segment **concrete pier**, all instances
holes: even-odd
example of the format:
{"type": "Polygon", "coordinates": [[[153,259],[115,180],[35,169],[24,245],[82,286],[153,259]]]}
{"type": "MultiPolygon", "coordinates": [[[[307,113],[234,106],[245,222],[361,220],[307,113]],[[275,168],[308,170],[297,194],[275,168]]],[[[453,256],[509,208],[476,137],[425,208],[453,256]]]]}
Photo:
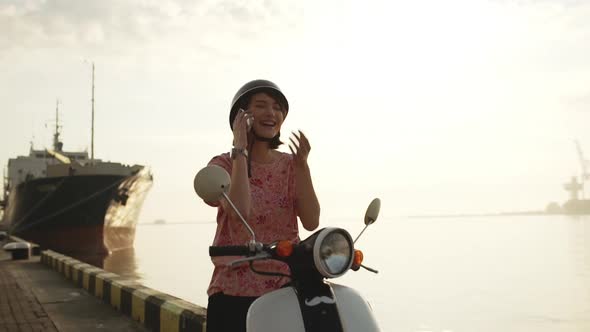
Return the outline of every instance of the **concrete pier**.
{"type": "Polygon", "coordinates": [[[40,257],[34,256],[27,260],[11,260],[10,254],[0,250],[0,331],[27,331],[73,332],[84,331],[149,331],[144,327],[130,319],[74,285],[55,272],[40,263],[40,257]]]}
{"type": "Polygon", "coordinates": [[[61,254],[49,250],[42,252],[41,262],[58,272],[89,293],[100,299],[122,313],[129,316],[140,323],[151,331],[170,332],[205,332],[206,309],[168,294],[160,292],[101,269],[61,254]]]}
{"type": "Polygon", "coordinates": [[[10,253],[0,250],[0,331],[155,331],[178,332],[190,331],[199,332],[205,331],[206,309],[167,294],[162,293],[114,274],[64,255],[49,250],[41,252],[41,256],[32,256],[27,260],[11,260],[10,253]]]}

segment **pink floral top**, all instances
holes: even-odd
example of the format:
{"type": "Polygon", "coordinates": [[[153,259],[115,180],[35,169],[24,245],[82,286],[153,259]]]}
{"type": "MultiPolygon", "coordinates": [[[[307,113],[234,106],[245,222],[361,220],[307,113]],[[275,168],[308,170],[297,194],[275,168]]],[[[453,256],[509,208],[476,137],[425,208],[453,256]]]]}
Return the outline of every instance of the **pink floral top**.
{"type": "MultiPolygon", "coordinates": [[[[250,193],[252,201],[250,215],[248,222],[256,234],[256,240],[263,243],[269,243],[280,240],[288,240],[299,242],[296,205],[295,206],[295,179],[293,161],[291,154],[281,153],[279,158],[271,164],[251,163],[250,193]]],[[[252,272],[247,262],[231,268],[225,264],[241,257],[215,257],[211,259],[215,267],[207,293],[211,295],[218,292],[234,296],[260,296],[282,286],[290,280],[284,277],[265,276],[252,272]]],[[[217,204],[218,209],[217,218],[217,228],[213,244],[217,246],[246,244],[250,239],[250,235],[241,221],[230,219],[228,214],[221,205],[217,204]]],[[[279,272],[285,274],[290,273],[286,264],[272,260],[254,262],[254,268],[263,271],[279,272]]],[[[222,167],[231,175],[232,161],[228,153],[214,157],[208,165],[216,165],[222,167]]]]}

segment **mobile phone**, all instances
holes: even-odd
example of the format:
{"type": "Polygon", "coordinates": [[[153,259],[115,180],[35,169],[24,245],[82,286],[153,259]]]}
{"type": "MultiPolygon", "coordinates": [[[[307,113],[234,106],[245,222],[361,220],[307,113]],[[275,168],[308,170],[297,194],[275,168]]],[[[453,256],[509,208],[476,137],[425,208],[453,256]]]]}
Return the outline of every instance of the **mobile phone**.
{"type": "MultiPolygon", "coordinates": [[[[252,122],[253,122],[251,118],[248,118],[247,121],[247,130],[250,131],[252,127],[252,122]]],[[[245,110],[241,108],[240,107],[239,112],[245,112],[245,110]]]]}

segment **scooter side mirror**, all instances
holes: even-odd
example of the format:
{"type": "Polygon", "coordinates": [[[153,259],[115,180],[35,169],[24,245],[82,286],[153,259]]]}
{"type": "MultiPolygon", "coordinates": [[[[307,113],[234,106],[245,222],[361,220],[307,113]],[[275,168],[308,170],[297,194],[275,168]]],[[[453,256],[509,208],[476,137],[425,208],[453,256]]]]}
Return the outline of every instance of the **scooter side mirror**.
{"type": "Polygon", "coordinates": [[[381,203],[379,198],[375,198],[369,205],[366,211],[364,220],[365,226],[358,236],[355,238],[354,243],[357,241],[367,228],[367,227],[375,222],[378,216],[380,211],[380,207],[381,203]]]}
{"type": "Polygon", "coordinates": [[[377,220],[380,210],[381,203],[379,198],[375,198],[369,205],[366,212],[364,220],[365,225],[367,226],[372,224],[377,220]]]}
{"type": "Polygon", "coordinates": [[[231,179],[226,170],[221,167],[214,165],[210,165],[200,170],[196,175],[194,179],[194,187],[196,194],[206,202],[211,202],[209,203],[218,202],[223,196],[223,194],[228,192],[231,184],[231,179]]]}
{"type": "Polygon", "coordinates": [[[238,209],[231,200],[228,195],[229,190],[231,183],[231,179],[226,170],[221,167],[214,165],[210,165],[200,170],[196,175],[194,179],[194,187],[196,194],[206,202],[212,203],[220,201],[224,197],[233,210],[248,230],[252,237],[251,243],[255,243],[256,239],[254,231],[248,224],[244,217],[240,213],[238,209]]]}

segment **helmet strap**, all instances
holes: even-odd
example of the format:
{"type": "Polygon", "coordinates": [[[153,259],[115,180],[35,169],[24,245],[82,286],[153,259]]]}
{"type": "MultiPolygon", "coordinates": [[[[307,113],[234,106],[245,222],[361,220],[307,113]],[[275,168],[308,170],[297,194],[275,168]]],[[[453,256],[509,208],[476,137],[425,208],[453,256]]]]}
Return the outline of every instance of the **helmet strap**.
{"type": "MultiPolygon", "coordinates": [[[[280,137],[280,132],[274,137],[273,138],[269,138],[263,137],[258,135],[252,127],[252,135],[253,141],[258,141],[265,142],[269,143],[276,139],[280,137]]],[[[248,147],[248,175],[249,179],[252,175],[251,174],[251,159],[252,153],[251,151],[254,144],[254,142],[252,142],[248,147]]]]}
{"type": "MultiPolygon", "coordinates": [[[[255,128],[252,128],[252,132],[254,139],[258,141],[267,142],[269,143],[273,141],[273,138],[274,140],[276,136],[272,138],[268,138],[264,137],[258,135],[254,129],[255,128]]],[[[279,136],[280,134],[280,133],[276,135],[279,136]]]]}

